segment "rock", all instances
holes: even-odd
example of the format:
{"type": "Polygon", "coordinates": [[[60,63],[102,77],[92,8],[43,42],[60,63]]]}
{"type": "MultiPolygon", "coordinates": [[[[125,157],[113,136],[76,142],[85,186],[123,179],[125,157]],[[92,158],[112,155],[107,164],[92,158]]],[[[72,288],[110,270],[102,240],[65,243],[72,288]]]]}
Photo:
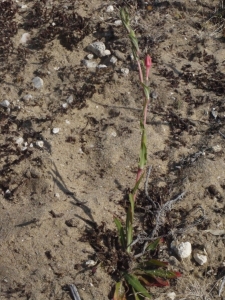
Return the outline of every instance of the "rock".
{"type": "Polygon", "coordinates": [[[67,220],[66,219],[65,224],[69,227],[77,227],[77,220],[74,218],[71,219],[67,220]]]}
{"type": "Polygon", "coordinates": [[[73,100],[73,95],[70,95],[66,100],[68,104],[72,104],[74,99],[73,100]]]}
{"type": "Polygon", "coordinates": [[[66,102],[62,104],[62,106],[64,109],[68,108],[68,102],[67,104],[66,102]]]}
{"type": "Polygon", "coordinates": [[[179,260],[174,256],[170,256],[169,259],[169,263],[173,266],[174,266],[178,267],[180,264],[179,260]]]}
{"type": "Polygon", "coordinates": [[[212,149],[215,153],[223,151],[222,150],[222,146],[220,145],[219,145],[212,146],[212,149]]]}
{"type": "Polygon", "coordinates": [[[30,39],[30,34],[28,33],[24,33],[21,38],[20,41],[21,44],[26,44],[30,39]]]}
{"type": "Polygon", "coordinates": [[[95,42],[91,44],[87,47],[88,51],[92,52],[94,54],[99,57],[101,57],[105,56],[105,49],[106,51],[105,44],[102,42],[95,42]]]}
{"type": "Polygon", "coordinates": [[[106,49],[104,53],[104,56],[108,56],[111,55],[111,51],[106,49]]]}
{"type": "Polygon", "coordinates": [[[172,242],[171,245],[171,247],[181,259],[182,259],[186,258],[190,256],[192,252],[192,247],[190,242],[182,242],[179,244],[174,243],[176,242],[172,242]]]}
{"type": "Polygon", "coordinates": [[[121,73],[125,76],[127,76],[129,73],[129,69],[127,68],[121,68],[121,73]]]}
{"type": "Polygon", "coordinates": [[[121,20],[117,20],[114,22],[115,26],[121,26],[122,25],[122,21],[121,20]]]}
{"type": "Polygon", "coordinates": [[[20,137],[16,140],[16,144],[19,145],[23,144],[24,140],[22,137],[20,137]]]}
{"type": "Polygon", "coordinates": [[[39,77],[35,77],[35,79],[34,77],[32,81],[34,86],[36,89],[39,89],[43,87],[43,80],[39,77]]]}
{"type": "Polygon", "coordinates": [[[103,68],[107,68],[107,66],[103,64],[100,64],[96,67],[100,69],[103,68]]]}
{"type": "Polygon", "coordinates": [[[98,64],[96,62],[89,60],[84,60],[83,59],[82,64],[88,68],[96,68],[98,64]]]}
{"type": "Polygon", "coordinates": [[[87,260],[85,264],[88,266],[92,266],[96,265],[97,261],[96,263],[94,260],[88,260],[88,262],[87,260]]]}
{"type": "Polygon", "coordinates": [[[27,95],[24,95],[22,99],[27,102],[28,101],[32,99],[34,97],[30,94],[25,94],[27,95]]]}
{"type": "Polygon", "coordinates": [[[53,134],[55,134],[59,133],[60,129],[61,128],[53,128],[52,131],[53,134]]]}
{"type": "Polygon", "coordinates": [[[209,193],[214,196],[218,195],[219,193],[219,192],[216,186],[212,184],[212,186],[211,184],[208,188],[209,193]]]}
{"type": "Polygon", "coordinates": [[[3,100],[0,104],[2,107],[8,108],[10,106],[10,102],[7,100],[3,100]]]}
{"type": "Polygon", "coordinates": [[[106,12],[109,13],[114,11],[114,7],[111,5],[110,5],[106,8],[106,12]]]}
{"type": "MultiPolygon", "coordinates": [[[[44,142],[42,141],[36,141],[36,146],[37,146],[41,148],[44,146],[44,142]]],[[[31,145],[30,146],[31,148],[31,145]]]]}
{"type": "Polygon", "coordinates": [[[171,300],[175,300],[176,296],[176,293],[175,292],[171,292],[167,294],[167,297],[171,300]]]}
{"type": "Polygon", "coordinates": [[[118,59],[114,56],[112,56],[109,61],[111,64],[116,64],[117,60],[118,59]]]}
{"type": "Polygon", "coordinates": [[[207,263],[207,256],[203,254],[201,254],[197,252],[195,252],[193,256],[195,260],[199,265],[203,265],[203,264],[207,263]]]}
{"type": "Polygon", "coordinates": [[[92,58],[93,60],[94,55],[92,54],[88,54],[87,57],[87,59],[91,60],[92,58]]]}
{"type": "Polygon", "coordinates": [[[154,91],[150,93],[150,97],[155,100],[158,98],[158,94],[154,91]]]}

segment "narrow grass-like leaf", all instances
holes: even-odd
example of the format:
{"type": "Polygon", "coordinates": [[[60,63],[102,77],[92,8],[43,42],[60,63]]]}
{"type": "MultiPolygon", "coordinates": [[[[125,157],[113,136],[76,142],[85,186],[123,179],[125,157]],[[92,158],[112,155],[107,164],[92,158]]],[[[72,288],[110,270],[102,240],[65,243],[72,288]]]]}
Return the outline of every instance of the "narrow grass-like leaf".
{"type": "Polygon", "coordinates": [[[124,26],[128,32],[129,34],[130,30],[130,20],[128,12],[126,8],[121,8],[120,11],[120,15],[122,22],[124,26]]]}
{"type": "Polygon", "coordinates": [[[135,300],[141,300],[144,298],[140,296],[139,298],[139,294],[133,289],[135,288],[132,288],[133,292],[133,293],[135,300]]]}
{"type": "Polygon", "coordinates": [[[144,175],[144,174],[143,172],[139,179],[136,183],[132,191],[132,193],[134,196],[136,192],[139,187],[141,181],[144,175]]]}
{"type": "Polygon", "coordinates": [[[146,251],[152,251],[156,250],[157,246],[164,240],[161,238],[159,238],[157,239],[151,243],[146,247],[146,251]]]}
{"type": "Polygon", "coordinates": [[[139,162],[139,168],[143,169],[147,162],[147,140],[146,131],[143,123],[141,120],[140,125],[141,130],[142,134],[141,141],[141,146],[139,162]]]}
{"type": "Polygon", "coordinates": [[[145,98],[149,100],[150,96],[150,90],[148,86],[147,86],[143,83],[140,84],[142,85],[145,96],[145,98]]]}
{"type": "Polygon", "coordinates": [[[155,277],[147,278],[142,276],[138,276],[139,280],[145,284],[145,286],[149,286],[150,287],[155,286],[159,287],[168,286],[170,285],[169,281],[161,278],[159,277],[155,277]]]}
{"type": "Polygon", "coordinates": [[[127,283],[132,286],[132,287],[138,294],[139,292],[141,296],[146,297],[150,299],[152,298],[152,297],[142,284],[140,282],[137,277],[131,274],[125,274],[124,277],[127,283]]]}
{"type": "Polygon", "coordinates": [[[123,285],[122,281],[118,282],[117,282],[115,286],[115,290],[113,298],[113,300],[126,300],[125,290],[123,285]]]}
{"type": "Polygon", "coordinates": [[[126,240],[127,246],[126,244],[127,250],[127,252],[130,253],[131,251],[131,249],[130,244],[132,243],[133,233],[133,215],[131,209],[132,211],[131,205],[130,205],[127,212],[126,223],[126,240]]]}
{"type": "Polygon", "coordinates": [[[114,221],[116,225],[118,232],[119,238],[121,245],[124,250],[126,249],[126,239],[123,226],[122,225],[119,219],[118,218],[114,218],[114,221]]]}
{"type": "Polygon", "coordinates": [[[143,270],[143,271],[146,275],[153,276],[153,278],[156,277],[160,277],[169,279],[173,279],[181,276],[181,273],[177,272],[171,271],[160,269],[156,269],[154,270],[143,270]]]}
{"type": "Polygon", "coordinates": [[[166,267],[168,266],[168,262],[165,262],[154,259],[149,259],[151,260],[145,261],[144,262],[139,264],[137,267],[139,269],[144,269],[142,270],[148,269],[152,267],[158,266],[161,267],[166,267]]]}

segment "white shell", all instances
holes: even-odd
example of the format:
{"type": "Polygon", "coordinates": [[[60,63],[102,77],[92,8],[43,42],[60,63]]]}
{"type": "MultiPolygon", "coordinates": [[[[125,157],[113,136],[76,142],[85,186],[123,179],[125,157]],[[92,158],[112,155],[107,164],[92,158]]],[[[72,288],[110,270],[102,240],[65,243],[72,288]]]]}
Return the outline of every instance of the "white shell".
{"type": "Polygon", "coordinates": [[[44,146],[44,142],[42,141],[36,141],[36,145],[41,148],[44,146]]]}

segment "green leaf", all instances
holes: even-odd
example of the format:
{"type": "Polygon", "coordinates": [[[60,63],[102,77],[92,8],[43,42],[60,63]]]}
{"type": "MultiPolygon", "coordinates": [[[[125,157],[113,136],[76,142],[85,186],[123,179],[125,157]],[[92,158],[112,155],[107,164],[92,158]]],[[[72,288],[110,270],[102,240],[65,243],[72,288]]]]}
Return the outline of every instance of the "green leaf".
{"type": "Polygon", "coordinates": [[[152,298],[152,297],[142,284],[140,282],[137,277],[131,274],[127,274],[127,272],[124,276],[125,279],[128,284],[131,285],[134,290],[138,293],[140,293],[141,296],[146,297],[150,299],[152,298]]]}
{"type": "Polygon", "coordinates": [[[125,27],[129,34],[130,30],[130,21],[129,14],[126,8],[121,8],[120,11],[120,17],[122,21],[124,27],[125,27]]]}
{"type": "Polygon", "coordinates": [[[139,162],[139,168],[143,169],[147,162],[147,140],[146,131],[143,123],[141,120],[140,125],[141,130],[142,134],[141,141],[141,146],[139,162]]]}
{"type": "Polygon", "coordinates": [[[117,282],[115,286],[115,290],[113,298],[113,300],[126,300],[125,290],[123,285],[122,281],[118,282],[117,282]]]}
{"type": "Polygon", "coordinates": [[[140,264],[139,264],[137,268],[145,270],[146,269],[150,267],[156,266],[163,267],[167,267],[168,263],[167,262],[163,262],[155,259],[151,259],[149,260],[144,262],[140,264]]]}
{"type": "Polygon", "coordinates": [[[151,243],[147,246],[146,251],[152,251],[156,250],[157,246],[162,242],[162,238],[159,238],[157,239],[151,243]]]}
{"type": "Polygon", "coordinates": [[[124,250],[126,249],[126,240],[125,236],[124,229],[119,219],[118,218],[114,218],[114,221],[116,225],[118,232],[119,238],[121,245],[124,250]]]}
{"type": "Polygon", "coordinates": [[[132,288],[135,300],[143,300],[144,299],[141,295],[141,298],[140,298],[138,293],[136,292],[135,292],[134,288],[132,288]]]}
{"type": "Polygon", "coordinates": [[[143,83],[140,84],[142,85],[145,96],[145,97],[148,101],[150,97],[150,88],[143,83]]]}
{"type": "Polygon", "coordinates": [[[143,172],[139,179],[136,183],[132,191],[132,193],[134,196],[137,190],[144,175],[144,174],[143,172]]]}
{"type": "Polygon", "coordinates": [[[127,252],[130,253],[131,251],[131,249],[130,244],[132,243],[133,233],[133,218],[132,209],[131,205],[130,205],[127,212],[126,225],[126,232],[127,252]]]}
{"type": "Polygon", "coordinates": [[[157,269],[155,270],[143,270],[143,271],[146,275],[151,276],[154,278],[155,277],[160,277],[170,279],[176,278],[181,276],[181,273],[177,272],[171,271],[161,269],[157,269]]]}

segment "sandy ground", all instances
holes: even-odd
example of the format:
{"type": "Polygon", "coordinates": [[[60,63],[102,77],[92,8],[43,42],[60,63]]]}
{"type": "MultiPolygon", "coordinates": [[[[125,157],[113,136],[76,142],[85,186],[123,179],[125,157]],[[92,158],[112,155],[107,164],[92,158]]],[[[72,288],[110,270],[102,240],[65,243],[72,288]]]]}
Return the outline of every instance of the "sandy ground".
{"type": "MultiPolygon", "coordinates": [[[[0,107],[0,236],[0,299],[22,299],[43,300],[72,299],[67,288],[67,284],[76,284],[82,300],[111,299],[110,292],[115,282],[101,264],[94,273],[84,263],[89,260],[97,260],[97,252],[84,237],[86,230],[94,224],[105,224],[107,228],[114,230],[113,215],[125,220],[125,211],[121,203],[128,189],[133,187],[138,158],[140,139],[139,121],[142,104],[142,95],[138,80],[137,68],[130,58],[130,45],[123,27],[114,25],[119,18],[119,8],[125,4],[131,13],[131,23],[139,39],[140,48],[151,55],[153,62],[151,73],[150,88],[153,93],[149,110],[147,133],[148,137],[148,164],[153,167],[149,182],[149,195],[161,205],[185,191],[186,195],[169,213],[160,234],[165,234],[177,228],[187,229],[166,238],[159,254],[161,258],[170,262],[172,269],[180,271],[183,275],[169,287],[151,290],[155,299],[169,299],[168,293],[175,292],[177,299],[225,299],[225,290],[218,296],[221,282],[225,275],[224,221],[225,205],[225,163],[224,159],[225,115],[225,59],[224,2],[217,0],[150,1],[146,5],[141,1],[87,1],[0,1],[0,96],[1,102],[7,99],[11,105],[7,108],[0,107]],[[93,57],[96,63],[105,63],[109,66],[103,70],[89,69],[81,65],[88,53],[86,46],[95,41],[103,41],[112,54],[118,58],[116,65],[109,65],[106,58],[93,57]],[[190,242],[194,251],[200,251],[207,255],[208,262],[201,266],[191,257],[180,261],[169,247],[172,240],[190,242]],[[34,89],[32,79],[36,76],[42,77],[44,84],[41,89],[34,89]],[[22,45],[20,40],[24,32],[30,33],[29,43],[22,45]],[[114,12],[105,12],[110,3],[114,6],[114,12]],[[130,73],[125,77],[120,68],[128,68],[130,73]],[[73,100],[68,105],[67,100],[72,94],[73,100]],[[60,128],[57,133],[53,134],[53,128],[60,128]],[[199,216],[204,211],[201,223],[199,216]]],[[[141,227],[140,217],[136,216],[135,223],[141,227]]],[[[150,232],[153,228],[145,224],[145,230],[150,232]]],[[[151,217],[145,211],[145,221],[151,217]]]]}

